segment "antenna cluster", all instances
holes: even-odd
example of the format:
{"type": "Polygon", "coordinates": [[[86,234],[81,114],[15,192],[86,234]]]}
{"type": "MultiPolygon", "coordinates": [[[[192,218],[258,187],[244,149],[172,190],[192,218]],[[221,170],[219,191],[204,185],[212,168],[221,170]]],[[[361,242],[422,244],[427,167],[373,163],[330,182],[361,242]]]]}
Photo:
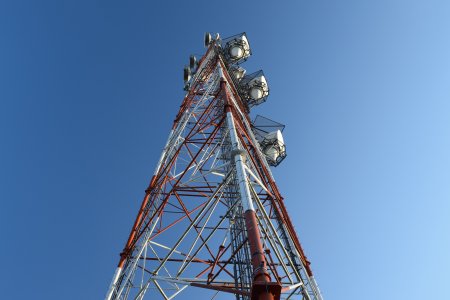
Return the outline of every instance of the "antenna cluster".
{"type": "MultiPolygon", "coordinates": [[[[265,76],[262,70],[257,71],[247,75],[245,70],[241,65],[253,54],[247,36],[245,32],[222,39],[218,33],[213,36],[209,32],[204,35],[204,47],[215,47],[222,58],[237,90],[241,99],[249,112],[251,108],[265,102],[269,95],[269,87],[265,76]]],[[[282,134],[284,126],[267,118],[258,116],[252,123],[252,127],[256,137],[269,165],[274,166],[278,166],[286,156],[286,148],[282,134]],[[262,118],[266,121],[261,125],[256,121],[262,118]]],[[[199,64],[195,56],[191,55],[189,59],[189,65],[184,67],[184,74],[185,90],[189,91],[192,76],[197,71],[199,64]]]]}
{"type": "Polygon", "coordinates": [[[220,50],[224,61],[227,65],[228,70],[234,81],[242,99],[249,109],[266,101],[269,94],[269,88],[266,79],[262,70],[246,75],[246,70],[239,65],[245,62],[252,54],[251,48],[246,33],[246,32],[222,39],[221,39],[218,33],[213,40],[210,33],[205,33],[205,47],[209,47],[214,42],[220,50]]]}

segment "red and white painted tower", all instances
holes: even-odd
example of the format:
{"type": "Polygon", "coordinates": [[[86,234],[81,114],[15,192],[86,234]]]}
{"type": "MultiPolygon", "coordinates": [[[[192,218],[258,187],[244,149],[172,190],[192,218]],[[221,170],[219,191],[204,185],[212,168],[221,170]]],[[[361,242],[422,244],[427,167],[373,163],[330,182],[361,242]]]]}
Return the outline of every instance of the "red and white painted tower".
{"type": "Polygon", "coordinates": [[[197,62],[194,56],[190,58],[190,65],[184,69],[186,95],[176,116],[167,141],[146,192],[140,208],[107,293],[106,299],[184,299],[194,288],[198,299],[213,299],[218,292],[232,299],[301,299],[322,300],[321,296],[310,267],[269,167],[278,165],[286,155],[282,134],[284,126],[259,116],[252,122],[249,117],[250,108],[264,102],[269,94],[267,82],[262,71],[246,75],[240,65],[252,54],[249,43],[244,33],[225,39],[205,34],[206,54],[197,62]]]}

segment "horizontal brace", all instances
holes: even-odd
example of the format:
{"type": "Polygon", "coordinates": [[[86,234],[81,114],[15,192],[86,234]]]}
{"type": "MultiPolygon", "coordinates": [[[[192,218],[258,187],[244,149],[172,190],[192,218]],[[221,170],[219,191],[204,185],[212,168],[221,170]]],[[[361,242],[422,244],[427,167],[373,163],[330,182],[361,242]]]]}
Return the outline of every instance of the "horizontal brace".
{"type": "Polygon", "coordinates": [[[238,294],[244,296],[250,296],[251,294],[247,291],[239,290],[237,289],[220,286],[203,284],[195,283],[191,283],[190,285],[195,287],[199,287],[201,288],[215,290],[234,294],[238,294]]]}

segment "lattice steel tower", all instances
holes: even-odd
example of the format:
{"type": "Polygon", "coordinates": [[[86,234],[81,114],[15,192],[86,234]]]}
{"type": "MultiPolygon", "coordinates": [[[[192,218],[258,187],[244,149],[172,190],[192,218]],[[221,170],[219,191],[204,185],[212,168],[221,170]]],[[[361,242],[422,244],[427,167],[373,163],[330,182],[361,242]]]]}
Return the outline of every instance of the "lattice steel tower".
{"type": "Polygon", "coordinates": [[[225,39],[205,34],[206,53],[198,62],[194,56],[190,56],[190,64],[184,70],[186,94],[148,187],[105,299],[185,299],[194,295],[196,299],[211,299],[215,297],[234,299],[307,299],[322,300],[321,296],[310,267],[285,207],[283,200],[271,173],[270,166],[277,166],[287,156],[282,136],[283,125],[259,116],[252,123],[249,117],[251,107],[263,103],[269,94],[267,82],[262,71],[247,75],[240,65],[251,55],[251,50],[245,33],[225,39]]]}

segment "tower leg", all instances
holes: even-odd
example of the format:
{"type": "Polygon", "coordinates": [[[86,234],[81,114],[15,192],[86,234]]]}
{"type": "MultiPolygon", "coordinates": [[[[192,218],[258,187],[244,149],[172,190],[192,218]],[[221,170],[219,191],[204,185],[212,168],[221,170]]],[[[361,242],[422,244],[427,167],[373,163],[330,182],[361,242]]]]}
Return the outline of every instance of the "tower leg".
{"type": "Polygon", "coordinates": [[[275,282],[272,282],[267,269],[267,265],[263,251],[260,236],[259,228],[257,222],[255,210],[247,210],[244,215],[245,217],[245,221],[252,258],[253,274],[252,294],[251,299],[254,300],[276,300],[280,299],[281,289],[281,285],[275,282]]]}
{"type": "Polygon", "coordinates": [[[279,300],[281,291],[281,285],[272,282],[267,269],[267,265],[263,251],[260,234],[255,211],[249,189],[243,157],[239,147],[239,141],[234,122],[233,114],[230,108],[226,84],[223,79],[221,82],[221,88],[225,98],[226,107],[227,123],[232,144],[234,164],[236,169],[236,178],[238,182],[240,198],[244,211],[245,222],[250,249],[252,257],[253,276],[252,291],[252,300],[279,300]]]}
{"type": "Polygon", "coordinates": [[[105,297],[105,300],[110,300],[113,294],[117,281],[121,274],[122,270],[122,268],[118,267],[117,268],[115,272],[109,288],[107,293],[105,297]]]}

